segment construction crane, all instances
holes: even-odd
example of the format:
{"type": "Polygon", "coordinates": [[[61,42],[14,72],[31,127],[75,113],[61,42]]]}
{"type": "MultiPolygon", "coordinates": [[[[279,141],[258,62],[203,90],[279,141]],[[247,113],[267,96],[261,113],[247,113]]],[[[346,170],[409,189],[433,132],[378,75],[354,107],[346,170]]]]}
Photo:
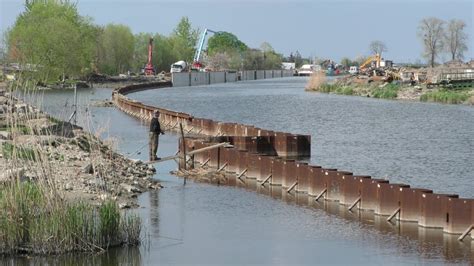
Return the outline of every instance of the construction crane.
{"type": "Polygon", "coordinates": [[[373,56],[369,56],[368,58],[360,67],[361,70],[366,68],[366,66],[370,64],[374,61],[376,62],[376,66],[377,68],[381,66],[380,65],[381,58],[379,54],[377,54],[373,56]]]}
{"type": "Polygon", "coordinates": [[[145,67],[144,71],[146,76],[154,75],[155,73],[154,66],[153,68],[152,61],[152,56],[153,42],[153,38],[150,38],[148,48],[148,61],[145,67]]]}
{"type": "Polygon", "coordinates": [[[200,38],[193,60],[192,69],[197,70],[201,70],[203,66],[201,62],[200,63],[200,59],[202,51],[206,37],[209,32],[215,34],[220,33],[206,28],[203,32],[200,38]]]}

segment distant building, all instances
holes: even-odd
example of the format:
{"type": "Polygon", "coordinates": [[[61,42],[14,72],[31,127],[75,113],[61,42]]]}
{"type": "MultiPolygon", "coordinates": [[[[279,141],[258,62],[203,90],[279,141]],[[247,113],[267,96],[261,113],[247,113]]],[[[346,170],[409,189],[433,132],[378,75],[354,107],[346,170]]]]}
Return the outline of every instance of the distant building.
{"type": "Polygon", "coordinates": [[[296,68],[296,67],[295,63],[289,62],[282,62],[282,69],[287,70],[295,70],[296,68]]]}
{"type": "Polygon", "coordinates": [[[391,60],[384,60],[380,61],[380,67],[386,67],[391,68],[393,65],[393,61],[391,60]]]}

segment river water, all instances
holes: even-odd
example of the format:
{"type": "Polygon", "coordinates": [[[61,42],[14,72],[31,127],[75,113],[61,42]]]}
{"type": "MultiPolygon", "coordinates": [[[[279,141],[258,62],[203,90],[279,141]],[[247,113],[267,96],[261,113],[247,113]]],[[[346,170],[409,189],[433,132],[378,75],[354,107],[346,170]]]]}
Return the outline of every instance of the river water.
{"type": "MultiPolygon", "coordinates": [[[[189,182],[183,187],[183,180],[168,174],[178,166],[172,161],[158,164],[156,177],[163,182],[164,189],[143,194],[139,199],[140,208],[136,211],[144,221],[144,245],[138,248],[120,248],[95,256],[79,254],[54,257],[0,259],[0,263],[29,265],[33,262],[47,264],[101,265],[214,264],[345,264],[397,265],[402,264],[474,264],[474,245],[470,241],[460,242],[440,230],[424,229],[412,223],[388,224],[384,219],[365,212],[349,212],[335,204],[308,202],[307,197],[295,197],[270,188],[258,188],[252,181],[232,187],[189,182]]],[[[163,89],[134,93],[129,96],[145,103],[190,113],[197,116],[231,122],[240,122],[275,130],[312,135],[312,163],[379,177],[383,177],[440,192],[456,193],[466,197],[474,197],[473,176],[474,108],[466,106],[416,103],[310,93],[304,92],[305,78],[284,78],[279,79],[207,86],[163,89]]],[[[86,106],[90,100],[110,98],[111,89],[88,89],[79,92],[80,113],[79,122],[91,131],[98,131],[102,137],[114,139],[120,152],[135,158],[146,159],[146,147],[147,126],[113,108],[101,108],[86,106]]],[[[72,92],[46,91],[42,101],[43,109],[61,118],[67,118],[71,112],[72,92]]],[[[177,136],[169,132],[160,139],[159,157],[174,154],[177,148],[177,136]]]]}

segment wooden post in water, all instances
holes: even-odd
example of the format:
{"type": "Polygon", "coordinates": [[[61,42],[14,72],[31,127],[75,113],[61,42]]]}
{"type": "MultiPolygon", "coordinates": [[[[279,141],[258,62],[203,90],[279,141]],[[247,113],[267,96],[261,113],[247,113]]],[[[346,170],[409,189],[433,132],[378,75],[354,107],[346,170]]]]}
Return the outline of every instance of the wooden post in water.
{"type": "MultiPolygon", "coordinates": [[[[182,143],[182,149],[181,156],[182,154],[182,159],[180,159],[180,167],[183,167],[185,171],[186,169],[187,162],[186,157],[186,147],[184,133],[182,123],[179,123],[180,127],[182,143]]],[[[184,175],[184,186],[186,183],[186,175],[184,175]]]]}

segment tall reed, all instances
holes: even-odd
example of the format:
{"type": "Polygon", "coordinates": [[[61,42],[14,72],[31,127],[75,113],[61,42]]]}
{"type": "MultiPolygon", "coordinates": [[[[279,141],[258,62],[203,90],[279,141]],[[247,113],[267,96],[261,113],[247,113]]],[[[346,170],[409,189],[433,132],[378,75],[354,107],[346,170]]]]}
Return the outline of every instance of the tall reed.
{"type": "Polygon", "coordinates": [[[326,75],[324,72],[318,71],[312,74],[305,88],[306,90],[310,90],[319,91],[321,86],[325,84],[326,84],[326,75]]]}
{"type": "MultiPolygon", "coordinates": [[[[49,152],[40,141],[33,141],[29,144],[19,141],[21,135],[27,134],[33,140],[43,137],[52,137],[59,132],[63,133],[70,124],[52,120],[57,126],[39,130],[32,121],[43,118],[49,118],[45,114],[27,108],[21,111],[11,107],[6,116],[6,126],[12,134],[12,140],[4,143],[1,148],[4,162],[0,166],[4,178],[0,184],[0,254],[16,254],[21,253],[44,254],[55,254],[75,251],[98,252],[113,246],[124,245],[140,245],[141,221],[139,217],[131,213],[122,212],[114,201],[101,202],[98,206],[88,202],[67,200],[58,188],[62,186],[60,176],[53,162],[49,158],[49,152]],[[34,176],[34,180],[25,180],[24,175],[25,171],[34,176]]],[[[81,145],[90,152],[91,156],[103,156],[104,150],[102,145],[92,138],[81,138],[81,145]]],[[[24,80],[9,87],[9,92],[20,87],[27,93],[35,94],[35,83],[28,80],[24,80]]],[[[14,101],[10,93],[10,104],[14,101]]]]}

